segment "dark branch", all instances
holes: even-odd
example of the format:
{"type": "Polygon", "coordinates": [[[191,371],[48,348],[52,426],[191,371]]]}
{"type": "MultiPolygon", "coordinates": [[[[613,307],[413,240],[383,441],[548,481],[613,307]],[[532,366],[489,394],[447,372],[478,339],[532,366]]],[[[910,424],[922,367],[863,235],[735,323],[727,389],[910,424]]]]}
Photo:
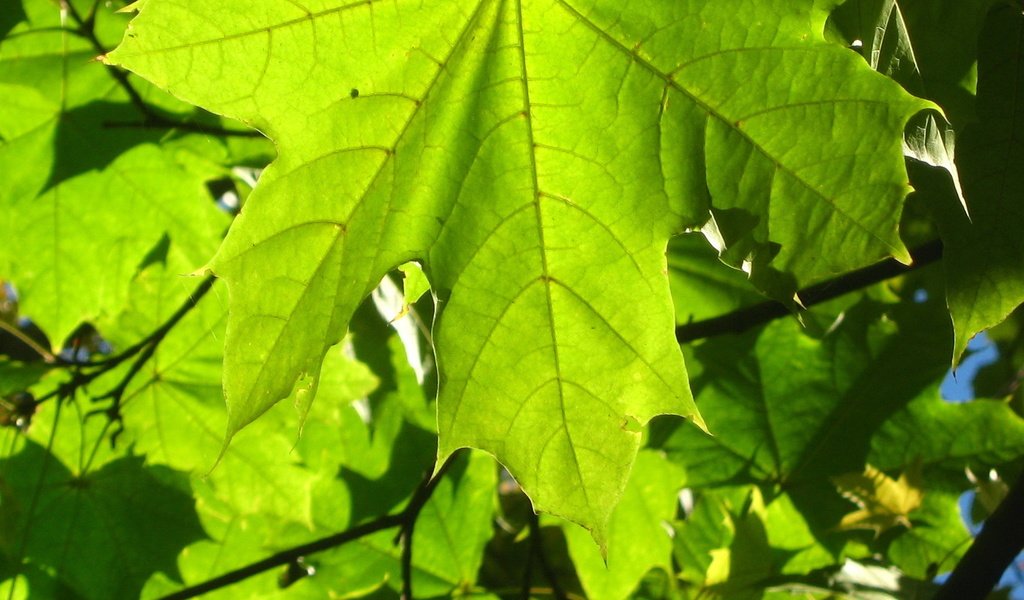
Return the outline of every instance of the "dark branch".
{"type": "MultiPolygon", "coordinates": [[[[528,600],[532,597],[533,589],[533,569],[535,560],[534,553],[534,544],[531,536],[530,545],[527,549],[527,555],[523,575],[523,580],[520,598],[522,600],[528,600]]],[[[532,522],[531,524],[531,534],[532,536],[532,522]]],[[[533,517],[537,516],[534,513],[533,517]]]]}
{"type": "Polygon", "coordinates": [[[86,414],[87,418],[97,414],[106,414],[107,421],[102,433],[97,439],[90,457],[86,464],[90,466],[99,446],[100,442],[106,435],[111,425],[115,427],[109,438],[112,449],[116,444],[116,440],[124,430],[121,410],[123,396],[129,385],[153,356],[163,340],[184,316],[188,314],[209,291],[215,282],[215,277],[211,275],[206,277],[180,307],[157,329],[141,341],[106,361],[74,366],[76,369],[91,367],[91,371],[83,375],[80,370],[76,370],[69,385],[80,387],[132,357],[136,356],[134,361],[116,386],[106,393],[93,398],[92,402],[111,401],[107,408],[93,410],[86,414]]]}
{"type": "Polygon", "coordinates": [[[450,467],[457,452],[449,457],[433,477],[429,471],[420,482],[406,507],[399,513],[380,517],[374,520],[312,542],[282,551],[269,557],[193,586],[188,587],[166,596],[160,600],[183,600],[225,587],[274,568],[295,563],[299,559],[314,553],[335,548],[380,531],[396,527],[401,527],[399,538],[402,543],[402,555],[403,597],[411,598],[411,545],[415,522],[438,484],[450,467]]]}
{"type": "Polygon", "coordinates": [[[428,471],[402,514],[402,525],[399,537],[402,545],[401,563],[402,577],[402,600],[412,600],[412,552],[413,536],[416,522],[420,513],[432,495],[436,487],[445,474],[450,468],[456,456],[460,450],[450,456],[432,478],[428,471]]]}
{"type": "Polygon", "coordinates": [[[81,384],[87,383],[101,374],[112,369],[150,346],[158,345],[183,317],[187,315],[212,287],[217,279],[211,275],[204,278],[181,306],[159,327],[142,340],[109,358],[91,362],[63,361],[64,366],[83,368],[99,368],[98,371],[82,375],[85,380],[81,384]]]}
{"type": "Polygon", "coordinates": [[[120,399],[128,385],[153,355],[162,341],[184,316],[190,312],[212,287],[216,278],[208,275],[197,287],[180,307],[159,327],[141,341],[109,358],[93,362],[59,361],[60,365],[71,370],[71,378],[51,392],[37,399],[38,404],[53,398],[67,398],[73,396],[76,391],[138,354],[138,357],[129,370],[115,388],[96,399],[113,399],[111,407],[101,412],[106,412],[112,421],[119,421],[120,399]]]}
{"type": "MultiPolygon", "coordinates": [[[[846,294],[918,269],[938,261],[942,256],[942,243],[938,239],[911,250],[913,265],[906,266],[892,258],[798,291],[803,306],[808,308],[846,294]]],[[[769,300],[716,317],[679,326],[675,329],[677,340],[681,343],[722,335],[741,333],[793,313],[790,308],[780,302],[769,300]]]]}
{"type": "Polygon", "coordinates": [[[301,546],[294,547],[220,576],[163,597],[161,600],[182,600],[195,597],[208,592],[225,587],[274,568],[292,563],[300,558],[316,552],[334,548],[377,532],[402,525],[405,518],[404,512],[393,515],[386,515],[377,519],[301,546]]]}
{"type": "Polygon", "coordinates": [[[1024,472],[1022,472],[1006,496],[989,518],[985,522],[981,531],[936,596],[934,600],[957,600],[969,598],[985,598],[997,585],[1003,573],[1024,547],[1024,472]]]}
{"type": "Polygon", "coordinates": [[[200,283],[181,306],[159,327],[142,340],[115,355],[107,359],[89,363],[85,366],[99,366],[111,368],[125,361],[150,346],[158,345],[183,317],[188,314],[209,291],[216,281],[216,276],[208,275],[200,283]]]}

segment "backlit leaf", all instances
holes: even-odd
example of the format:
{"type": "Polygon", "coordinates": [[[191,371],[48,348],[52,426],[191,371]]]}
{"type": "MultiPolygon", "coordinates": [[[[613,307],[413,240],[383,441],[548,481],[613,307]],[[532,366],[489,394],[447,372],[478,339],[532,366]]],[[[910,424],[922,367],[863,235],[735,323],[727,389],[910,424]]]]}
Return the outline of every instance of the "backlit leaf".
{"type": "Polygon", "coordinates": [[[587,535],[579,528],[566,529],[565,533],[571,557],[588,598],[615,600],[628,597],[644,575],[653,568],[660,567],[670,570],[672,542],[669,532],[670,523],[675,517],[678,493],[684,482],[683,472],[657,452],[641,450],[622,499],[609,520],[607,563],[587,535]],[[643,545],[636,545],[636,539],[644,539],[643,545]]]}
{"type": "Polygon", "coordinates": [[[404,5],[323,1],[312,3],[186,5],[174,0],[146,0],[121,47],[109,57],[183,98],[255,126],[274,139],[280,151],[211,266],[228,282],[232,303],[225,368],[230,436],[296,387],[313,391],[324,350],[339,339],[357,304],[391,268],[413,259],[422,263],[438,302],[434,334],[440,368],[438,415],[441,458],[463,445],[486,449],[507,465],[539,508],[579,522],[601,543],[609,514],[622,492],[640,440],[635,425],[665,412],[699,419],[690,398],[685,370],[672,335],[664,250],[670,235],[713,219],[727,261],[749,265],[756,284],[785,297],[801,284],[891,255],[909,259],[895,231],[907,186],[897,136],[909,116],[924,107],[846,52],[823,42],[826,7],[809,2],[642,3],[638,2],[490,1],[404,5]]]}

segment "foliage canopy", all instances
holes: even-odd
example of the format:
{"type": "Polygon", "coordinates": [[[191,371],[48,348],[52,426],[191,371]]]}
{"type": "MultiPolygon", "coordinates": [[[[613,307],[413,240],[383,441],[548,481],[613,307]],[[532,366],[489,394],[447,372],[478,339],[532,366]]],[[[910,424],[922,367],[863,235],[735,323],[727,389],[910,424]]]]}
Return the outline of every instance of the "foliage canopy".
{"type": "Polygon", "coordinates": [[[874,577],[901,575],[892,595],[905,596],[955,565],[971,541],[956,502],[976,485],[996,504],[1024,450],[1018,365],[1023,337],[1015,310],[1024,299],[1020,155],[1024,19],[1017,4],[999,1],[791,0],[726,1],[492,0],[418,3],[322,0],[241,2],[22,0],[0,5],[0,204],[0,396],[0,420],[8,429],[0,466],[0,573],[8,597],[157,598],[281,552],[276,571],[240,578],[224,597],[524,595],[601,598],[855,594],[874,577]],[[939,382],[986,328],[1001,357],[974,381],[979,400],[944,403],[939,382]],[[795,316],[742,322],[766,297],[795,316]],[[943,267],[928,266],[940,241],[943,267]]]}

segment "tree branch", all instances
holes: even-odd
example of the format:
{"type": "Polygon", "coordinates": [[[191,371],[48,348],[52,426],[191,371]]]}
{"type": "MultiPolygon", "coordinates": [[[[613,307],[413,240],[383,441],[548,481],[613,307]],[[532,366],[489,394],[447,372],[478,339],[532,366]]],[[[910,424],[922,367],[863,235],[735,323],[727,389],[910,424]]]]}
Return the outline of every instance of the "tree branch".
{"type": "MultiPolygon", "coordinates": [[[[215,277],[211,275],[205,278],[189,296],[183,304],[160,326],[141,341],[107,359],[93,362],[73,362],[58,360],[59,365],[71,368],[71,378],[51,392],[39,398],[37,404],[55,398],[70,398],[76,391],[134,356],[139,355],[131,367],[114,389],[96,398],[95,400],[110,399],[114,402],[109,408],[91,413],[105,412],[112,421],[119,421],[120,415],[119,411],[121,396],[129,384],[153,355],[162,341],[184,316],[188,314],[209,291],[215,282],[215,277]]],[[[111,443],[116,439],[117,431],[111,443]]]]}
{"type": "Polygon", "coordinates": [[[985,522],[980,532],[964,556],[956,566],[937,594],[934,600],[959,600],[967,598],[984,598],[995,588],[1004,572],[1024,547],[1024,472],[1022,472],[1009,491],[1007,495],[985,522]]]}
{"type": "Polygon", "coordinates": [[[202,594],[225,587],[274,568],[292,563],[301,557],[317,552],[337,547],[377,532],[401,525],[405,517],[404,513],[386,515],[377,519],[301,546],[294,547],[222,575],[163,597],[161,600],[183,600],[196,597],[202,594]]]}
{"type": "MultiPolygon", "coordinates": [[[[934,240],[911,250],[913,263],[907,266],[891,258],[881,262],[808,287],[798,292],[802,305],[807,308],[900,275],[914,271],[940,260],[942,256],[942,244],[940,240],[934,240]]],[[[676,335],[679,344],[721,335],[741,333],[793,313],[790,308],[780,302],[769,300],[708,319],[677,326],[676,335]]]]}
{"type": "Polygon", "coordinates": [[[111,400],[110,406],[93,410],[86,414],[86,418],[99,414],[106,414],[107,420],[83,468],[87,469],[112,424],[116,426],[110,437],[111,446],[115,446],[117,438],[123,430],[123,425],[120,410],[123,395],[128,386],[152,357],[166,336],[197,304],[209,292],[216,280],[212,275],[205,278],[180,307],[161,325],[140,342],[105,360],[92,362],[68,360],[56,355],[51,362],[70,371],[70,378],[60,384],[52,391],[37,399],[31,398],[31,411],[24,415],[24,421],[16,418],[5,425],[12,424],[20,428],[27,425],[35,408],[43,402],[56,398],[58,412],[65,399],[74,397],[77,391],[132,357],[137,355],[136,359],[115,387],[106,393],[92,398],[93,402],[111,400]]]}
{"type": "Polygon", "coordinates": [[[123,362],[148,347],[154,345],[158,345],[183,317],[187,315],[210,290],[216,281],[215,275],[207,275],[200,283],[181,306],[159,327],[143,339],[112,357],[86,364],[85,366],[101,366],[109,369],[123,362]]]}
{"type": "Polygon", "coordinates": [[[451,455],[433,476],[428,471],[420,482],[406,506],[401,512],[380,517],[371,521],[309,543],[284,550],[264,559],[163,597],[159,600],[184,600],[228,586],[276,567],[287,565],[314,553],[335,548],[377,532],[400,526],[399,540],[402,544],[402,597],[412,599],[411,578],[412,537],[416,520],[440,481],[448,471],[459,451],[451,455]]]}
{"type": "Polygon", "coordinates": [[[402,544],[401,566],[402,570],[402,592],[401,599],[406,600],[412,600],[412,549],[414,528],[419,515],[425,505],[432,495],[437,485],[450,468],[455,458],[462,451],[459,450],[449,456],[433,477],[429,471],[420,483],[402,514],[403,520],[399,538],[402,544]]]}

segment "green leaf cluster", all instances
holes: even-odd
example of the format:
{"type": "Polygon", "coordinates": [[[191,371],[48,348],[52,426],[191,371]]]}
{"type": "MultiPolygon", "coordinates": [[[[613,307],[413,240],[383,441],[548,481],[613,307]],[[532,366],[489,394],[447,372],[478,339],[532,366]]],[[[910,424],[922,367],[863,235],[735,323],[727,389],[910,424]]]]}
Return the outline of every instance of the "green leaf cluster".
{"type": "Polygon", "coordinates": [[[1021,149],[1024,17],[1012,2],[893,0],[485,0],[438,2],[226,0],[212,4],[165,0],[11,0],[0,6],[0,590],[11,598],[158,598],[211,581],[209,597],[424,597],[751,598],[926,594],[935,575],[953,568],[972,540],[957,507],[962,493],[980,486],[989,511],[1024,457],[1024,404],[1019,393],[1024,275],[1021,149]],[[942,400],[942,382],[983,330],[999,356],[972,380],[978,399],[955,405],[942,400]]]}

